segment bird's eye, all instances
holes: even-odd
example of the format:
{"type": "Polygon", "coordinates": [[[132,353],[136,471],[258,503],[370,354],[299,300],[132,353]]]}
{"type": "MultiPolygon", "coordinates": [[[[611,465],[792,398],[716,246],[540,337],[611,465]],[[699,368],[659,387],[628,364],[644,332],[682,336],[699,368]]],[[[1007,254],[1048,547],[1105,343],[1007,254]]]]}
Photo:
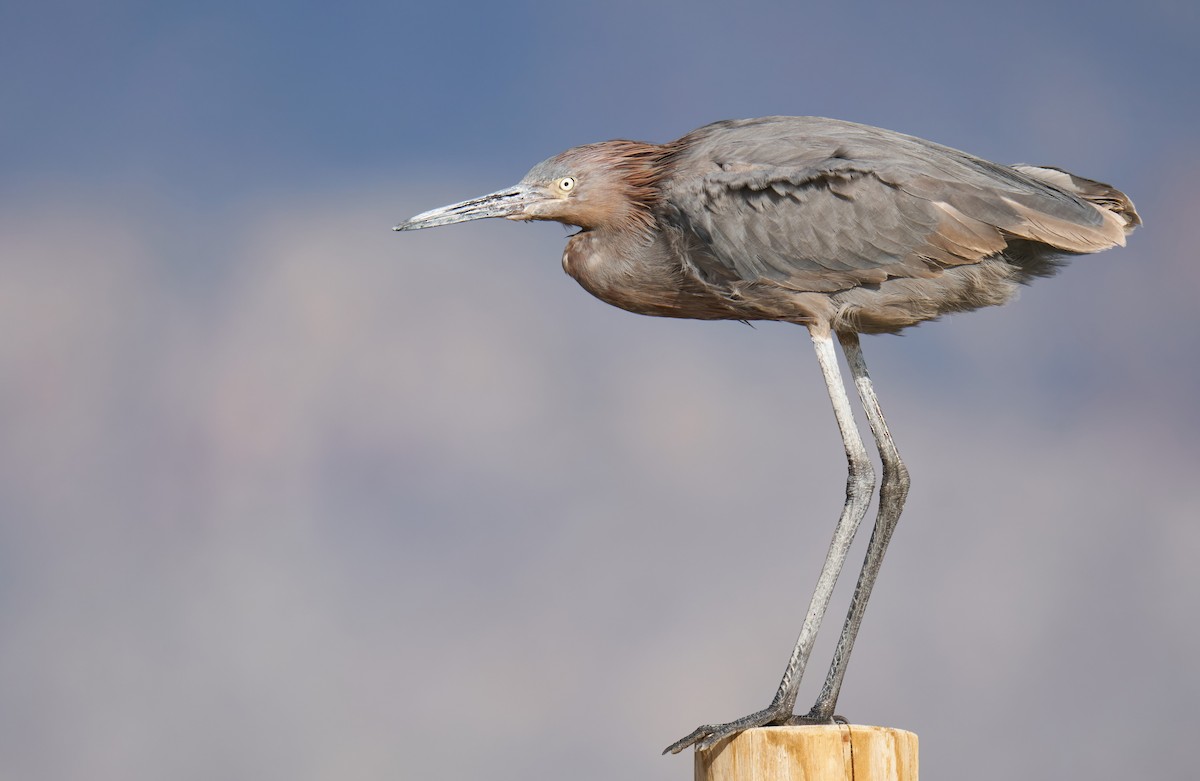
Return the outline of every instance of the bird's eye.
{"type": "Polygon", "coordinates": [[[573,177],[565,177],[559,180],[558,185],[559,189],[564,192],[570,192],[575,186],[576,182],[573,177]]]}

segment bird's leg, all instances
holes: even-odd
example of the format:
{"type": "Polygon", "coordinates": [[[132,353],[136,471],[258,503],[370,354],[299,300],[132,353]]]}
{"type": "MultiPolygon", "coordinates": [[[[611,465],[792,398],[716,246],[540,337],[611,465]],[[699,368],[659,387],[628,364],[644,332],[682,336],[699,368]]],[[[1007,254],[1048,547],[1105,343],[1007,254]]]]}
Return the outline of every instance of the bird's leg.
{"type": "Polygon", "coordinates": [[[801,679],[819,628],[855,533],[869,505],[874,489],[874,472],[855,421],[838,365],[831,333],[810,328],[815,349],[842,438],[849,466],[845,503],[837,525],[799,636],[776,694],[768,707],[750,715],[725,724],[703,725],[665,749],[663,753],[676,753],[693,744],[700,750],[708,748],[720,740],[749,728],[785,722],[792,717],[801,679]]]}
{"type": "Polygon", "coordinates": [[[828,722],[833,716],[851,651],[886,550],[903,508],[910,484],[908,472],[901,460],[876,397],[860,347],[858,335],[854,333],[838,333],[839,338],[880,454],[883,473],[877,517],[863,566],[854,591],[846,620],[823,688],[811,711],[806,716],[798,718],[797,722],[828,722]]]}

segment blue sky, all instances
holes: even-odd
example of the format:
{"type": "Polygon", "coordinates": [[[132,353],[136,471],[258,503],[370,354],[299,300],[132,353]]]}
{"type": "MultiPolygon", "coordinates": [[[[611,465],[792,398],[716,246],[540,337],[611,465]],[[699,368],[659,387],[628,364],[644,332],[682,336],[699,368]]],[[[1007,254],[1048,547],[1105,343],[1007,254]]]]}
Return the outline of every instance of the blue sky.
{"type": "MultiPolygon", "coordinates": [[[[952,13],[934,5],[748,3],[735,8],[715,3],[504,4],[268,3],[179,4],[137,3],[11,5],[3,11],[4,141],[10,186],[51,172],[105,180],[144,179],[182,192],[231,195],[354,172],[387,176],[394,168],[418,165],[428,172],[497,169],[585,140],[627,135],[664,140],[718,117],[811,112],[895,125],[954,144],[1031,154],[1027,138],[1074,139],[1080,157],[1103,142],[1085,139],[1087,128],[1117,144],[1131,119],[1155,146],[1184,131],[1193,106],[1187,105],[1195,14],[1185,3],[1146,3],[1135,12],[1120,4],[1000,4],[952,13]]],[[[1108,164],[1137,167],[1126,154],[1108,164]]]]}
{"type": "MultiPolygon", "coordinates": [[[[1116,184],[1135,200],[1146,222],[1125,248],[1078,260],[1010,305],[863,342],[881,398],[915,483],[850,668],[841,709],[851,719],[917,730],[927,774],[951,776],[969,762],[983,780],[1028,773],[1115,779],[1186,772],[1197,697],[1200,514],[1195,440],[1200,379],[1197,152],[1200,11],[1190,2],[947,4],[649,3],[49,3],[0,6],[0,627],[0,776],[30,779],[468,777],[683,778],[691,762],[656,752],[699,722],[732,718],[765,705],[778,680],[842,498],[841,449],[806,335],[792,326],[678,322],[635,317],[595,302],[559,269],[563,230],[491,221],[398,236],[389,227],[415,212],[500,188],[564,147],[618,136],[663,142],[716,118],[813,113],[891,127],[1005,162],[1049,163],[1116,184]]],[[[827,627],[811,666],[818,679],[835,631],[827,627]]]]}

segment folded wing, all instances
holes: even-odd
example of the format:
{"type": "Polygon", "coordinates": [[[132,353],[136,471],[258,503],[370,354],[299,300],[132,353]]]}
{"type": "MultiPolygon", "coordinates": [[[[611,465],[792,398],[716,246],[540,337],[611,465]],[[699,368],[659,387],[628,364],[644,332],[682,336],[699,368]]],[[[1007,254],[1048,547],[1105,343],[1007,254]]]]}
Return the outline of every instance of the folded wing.
{"type": "Polygon", "coordinates": [[[684,138],[673,164],[677,172],[663,196],[664,215],[689,241],[688,261],[698,276],[714,284],[742,281],[770,282],[799,291],[831,292],[899,277],[934,277],[948,267],[973,263],[1002,253],[1015,240],[1040,243],[1051,253],[1088,253],[1123,244],[1125,234],[1139,222],[1130,200],[1114,188],[1047,167],[997,165],[946,147],[882,129],[818,118],[768,118],[707,126],[684,138]]]}

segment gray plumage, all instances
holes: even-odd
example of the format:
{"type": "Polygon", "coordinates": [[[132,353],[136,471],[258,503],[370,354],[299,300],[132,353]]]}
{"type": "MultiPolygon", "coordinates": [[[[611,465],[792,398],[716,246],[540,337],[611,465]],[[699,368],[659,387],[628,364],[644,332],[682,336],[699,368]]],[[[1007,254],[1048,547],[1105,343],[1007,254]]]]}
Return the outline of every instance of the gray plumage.
{"type": "Polygon", "coordinates": [[[930,142],[886,130],[831,119],[776,117],[714,123],[660,148],[612,142],[569,150],[548,162],[539,176],[578,173],[577,193],[585,194],[594,173],[586,168],[611,154],[609,165],[653,180],[651,193],[630,192],[632,200],[650,211],[655,229],[638,248],[638,264],[624,245],[619,259],[600,244],[605,235],[579,237],[569,244],[567,270],[588,290],[609,303],[642,314],[710,319],[784,320],[805,324],[824,321],[837,331],[890,332],[948,313],[1004,303],[1019,283],[1053,273],[1063,255],[1097,251],[1119,244],[1138,219],[1128,199],[1111,187],[1047,168],[1001,166],[930,142]]]}
{"type": "Polygon", "coordinates": [[[878,128],[816,117],[770,117],[713,123],[664,145],[617,140],[573,148],[537,165],[515,187],[416,216],[395,229],[410,230],[488,217],[556,221],[582,228],[567,241],[562,267],[589,292],[606,302],[639,314],[700,319],[779,320],[805,325],[811,334],[850,465],[846,501],[799,637],[775,697],[766,709],[725,724],[703,725],[666,750],[703,749],[743,729],[770,724],[826,722],[832,718],[849,656],[886,547],[904,504],[910,481],[883,418],[859,345],[858,333],[890,333],[946,314],[1006,303],[1020,284],[1055,273],[1068,257],[1118,246],[1141,221],[1130,199],[1113,187],[1047,166],[999,165],[929,141],[878,128]],[[808,715],[793,716],[798,686],[847,551],[874,491],[874,474],[852,414],[832,343],[835,336],[842,346],[881,457],[883,476],[875,526],[825,685],[808,715]]]}

